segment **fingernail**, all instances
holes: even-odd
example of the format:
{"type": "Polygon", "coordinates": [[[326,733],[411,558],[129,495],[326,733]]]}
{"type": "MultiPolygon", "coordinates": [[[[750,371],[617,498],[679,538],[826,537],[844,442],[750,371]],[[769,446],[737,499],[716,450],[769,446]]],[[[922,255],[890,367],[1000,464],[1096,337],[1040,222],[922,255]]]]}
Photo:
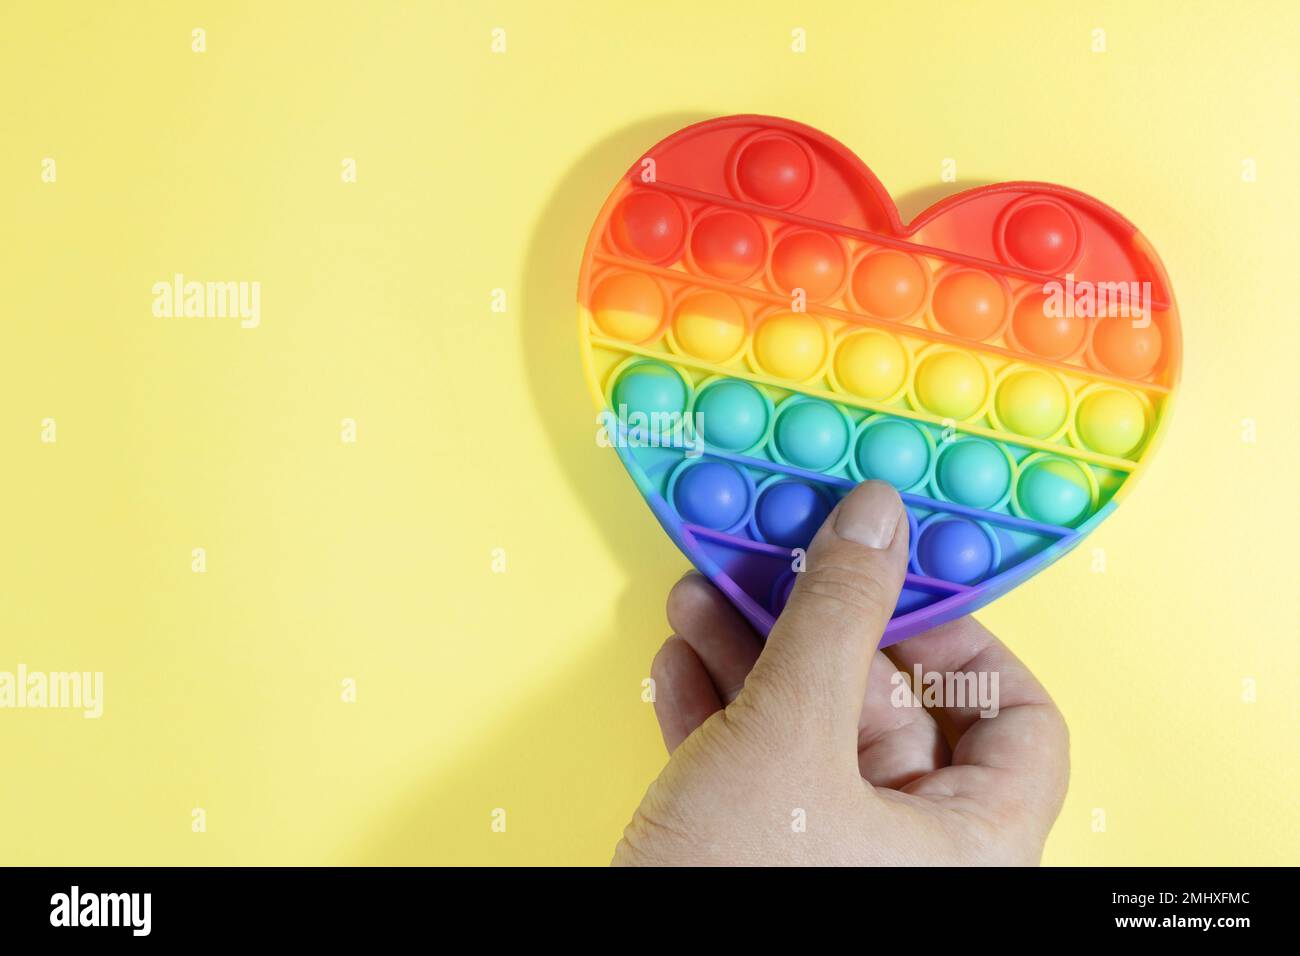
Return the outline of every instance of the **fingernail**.
{"type": "Polygon", "coordinates": [[[869,481],[858,486],[841,502],[835,518],[835,531],[842,537],[873,549],[883,549],[889,547],[896,533],[902,509],[901,499],[891,486],[881,481],[869,481]]]}

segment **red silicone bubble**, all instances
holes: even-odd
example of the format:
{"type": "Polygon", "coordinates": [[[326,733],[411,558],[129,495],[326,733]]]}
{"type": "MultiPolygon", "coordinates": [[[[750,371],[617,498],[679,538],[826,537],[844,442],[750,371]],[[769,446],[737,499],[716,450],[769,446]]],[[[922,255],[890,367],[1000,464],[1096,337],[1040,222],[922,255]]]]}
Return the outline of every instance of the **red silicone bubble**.
{"type": "Polygon", "coordinates": [[[697,222],[691,235],[691,251],[694,262],[708,275],[718,278],[732,280],[744,279],[756,271],[762,262],[765,247],[763,230],[753,217],[739,212],[725,210],[710,214],[697,222]]]}
{"type": "Polygon", "coordinates": [[[742,145],[737,158],[734,176],[739,196],[764,205],[782,208],[794,205],[806,194],[813,180],[813,159],[807,147],[792,137],[777,134],[756,136],[742,145]]]}
{"type": "Polygon", "coordinates": [[[660,262],[673,258],[681,247],[685,231],[685,218],[681,206],[669,195],[640,189],[631,194],[620,203],[611,220],[611,229],[613,240],[620,250],[634,257],[654,262],[660,262]]]}
{"type": "Polygon", "coordinates": [[[1003,220],[1000,245],[1008,261],[1036,271],[1053,273],[1063,271],[1073,263],[1079,248],[1080,228],[1077,217],[1065,206],[1055,201],[1031,197],[1008,208],[1003,220]]]}

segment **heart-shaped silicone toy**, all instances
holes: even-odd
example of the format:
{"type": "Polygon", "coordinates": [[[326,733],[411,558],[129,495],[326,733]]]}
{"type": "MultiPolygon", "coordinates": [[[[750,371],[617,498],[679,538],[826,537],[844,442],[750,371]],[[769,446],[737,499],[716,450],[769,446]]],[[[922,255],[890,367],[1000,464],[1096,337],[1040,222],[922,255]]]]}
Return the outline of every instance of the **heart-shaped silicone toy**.
{"type": "Polygon", "coordinates": [[[596,219],[582,261],[579,285],[580,336],[585,372],[608,438],[667,533],[764,635],[784,605],[811,536],[838,499],[862,479],[884,479],[899,489],[908,510],[912,545],[907,581],[883,643],[889,644],[986,604],[1060,557],[1113,511],[1155,449],[1178,377],[1182,343],[1172,292],[1158,257],[1134,226],[1096,199],[1060,186],[1018,182],[976,188],[945,199],[905,226],[882,183],[846,147],[812,128],[776,118],[735,115],[681,129],[646,152],[617,184],[596,219]]]}

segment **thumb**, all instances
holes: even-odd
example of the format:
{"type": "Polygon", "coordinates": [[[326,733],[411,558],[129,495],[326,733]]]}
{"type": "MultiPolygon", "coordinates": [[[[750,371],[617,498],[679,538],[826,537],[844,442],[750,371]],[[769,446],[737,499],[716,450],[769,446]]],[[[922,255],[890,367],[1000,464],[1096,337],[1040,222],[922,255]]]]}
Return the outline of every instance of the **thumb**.
{"type": "Polygon", "coordinates": [[[858,485],[836,506],[812,541],[807,554],[805,570],[798,574],[789,602],[771,632],[766,645],[752,673],[755,705],[778,708],[788,719],[803,715],[822,724],[830,723],[833,731],[855,735],[866,689],[869,666],[894,609],[905,578],[909,547],[909,524],[898,492],[885,482],[871,481],[858,485]]]}

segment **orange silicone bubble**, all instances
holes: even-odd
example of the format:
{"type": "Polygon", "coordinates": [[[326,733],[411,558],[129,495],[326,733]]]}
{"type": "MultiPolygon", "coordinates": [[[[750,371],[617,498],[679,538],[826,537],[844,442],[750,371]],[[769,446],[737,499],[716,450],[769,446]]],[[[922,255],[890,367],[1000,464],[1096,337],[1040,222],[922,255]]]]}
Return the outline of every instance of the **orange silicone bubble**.
{"type": "Polygon", "coordinates": [[[820,232],[800,230],[781,237],[776,243],[772,256],[772,276],[779,288],[788,294],[797,289],[803,289],[808,297],[817,300],[829,298],[842,284],[846,269],[845,255],[841,246],[832,237],[820,232]]]}
{"type": "Polygon", "coordinates": [[[1120,316],[1099,319],[1093,333],[1091,348],[1093,354],[1105,369],[1118,375],[1133,378],[1143,378],[1155,368],[1160,359],[1162,348],[1162,335],[1158,326],[1149,320],[1147,325],[1135,324],[1136,320],[1130,317],[1120,316]]]}
{"type": "Polygon", "coordinates": [[[861,260],[854,271],[852,286],[853,296],[859,306],[867,312],[878,317],[897,320],[909,317],[920,309],[926,294],[927,270],[919,260],[900,251],[886,249],[871,253],[861,260]]]}
{"type": "Polygon", "coordinates": [[[1082,344],[1087,331],[1087,320],[1074,315],[1064,315],[1065,309],[1049,309],[1047,296],[1037,291],[1024,296],[1017,304],[1013,312],[1011,331],[1020,346],[1036,355],[1051,359],[1060,359],[1075,352],[1082,344]]]}
{"type": "Polygon", "coordinates": [[[637,272],[626,272],[609,275],[597,284],[592,297],[592,313],[598,327],[609,336],[631,342],[640,342],[652,336],[660,325],[664,310],[664,295],[658,284],[645,274],[637,272]]]}
{"type": "Polygon", "coordinates": [[[988,273],[974,270],[958,270],[947,274],[939,280],[933,295],[932,309],[935,320],[946,331],[970,339],[983,339],[989,337],[1001,326],[1006,310],[1006,294],[1002,285],[988,273]]]}

